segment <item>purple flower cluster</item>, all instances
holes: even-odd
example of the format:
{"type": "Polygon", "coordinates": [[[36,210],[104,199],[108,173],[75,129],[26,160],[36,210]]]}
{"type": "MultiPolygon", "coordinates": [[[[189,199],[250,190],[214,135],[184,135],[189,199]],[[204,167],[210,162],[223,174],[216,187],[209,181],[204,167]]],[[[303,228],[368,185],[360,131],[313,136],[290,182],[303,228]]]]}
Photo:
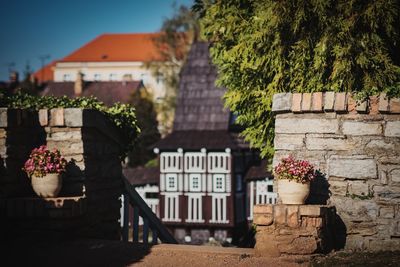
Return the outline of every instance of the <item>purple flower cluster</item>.
{"type": "Polygon", "coordinates": [[[315,173],[314,166],[309,162],[305,160],[297,160],[291,155],[287,157],[280,160],[282,161],[274,168],[274,172],[275,178],[280,179],[286,179],[293,180],[300,183],[306,183],[312,181],[315,177],[315,173]]]}
{"type": "Polygon", "coordinates": [[[67,161],[61,155],[59,150],[55,149],[52,151],[48,150],[46,146],[43,145],[38,148],[34,148],[31,153],[29,159],[25,163],[23,169],[26,173],[30,176],[34,175],[38,177],[42,177],[50,173],[59,173],[64,172],[66,167],[67,161]]]}

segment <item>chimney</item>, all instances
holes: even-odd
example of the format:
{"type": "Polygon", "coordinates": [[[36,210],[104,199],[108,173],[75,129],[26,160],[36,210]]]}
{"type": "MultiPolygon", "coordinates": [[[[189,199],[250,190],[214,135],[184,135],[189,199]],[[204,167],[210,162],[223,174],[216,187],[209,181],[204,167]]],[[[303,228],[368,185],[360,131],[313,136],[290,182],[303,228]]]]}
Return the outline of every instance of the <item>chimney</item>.
{"type": "Polygon", "coordinates": [[[34,73],[30,74],[29,79],[32,84],[37,85],[38,81],[34,74],[32,74],[34,73]]]}
{"type": "Polygon", "coordinates": [[[9,76],[9,80],[11,84],[15,84],[19,82],[19,77],[18,72],[15,71],[11,71],[9,76]]]}
{"type": "Polygon", "coordinates": [[[84,75],[80,72],[78,72],[77,77],[75,81],[74,88],[74,92],[76,96],[80,96],[82,94],[83,90],[84,81],[83,78],[84,75]]]}
{"type": "Polygon", "coordinates": [[[123,75],[123,79],[122,83],[124,87],[125,86],[127,82],[133,81],[132,76],[131,74],[125,74],[123,75]]]}

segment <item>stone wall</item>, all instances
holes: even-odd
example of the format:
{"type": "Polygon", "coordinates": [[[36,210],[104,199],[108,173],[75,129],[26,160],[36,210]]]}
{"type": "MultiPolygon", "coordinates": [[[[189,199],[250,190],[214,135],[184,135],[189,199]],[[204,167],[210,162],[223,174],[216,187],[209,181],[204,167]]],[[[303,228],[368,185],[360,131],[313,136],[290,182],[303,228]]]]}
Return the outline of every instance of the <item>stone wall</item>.
{"type": "Polygon", "coordinates": [[[73,233],[73,235],[100,238],[119,239],[120,233],[119,217],[120,213],[120,203],[119,198],[122,191],[122,182],[121,177],[122,171],[120,157],[123,146],[119,132],[111,122],[99,112],[93,110],[71,109],[61,109],[41,110],[37,112],[1,108],[0,113],[0,211],[2,218],[6,218],[3,229],[12,229],[6,233],[11,234],[49,230],[60,233],[73,233]],[[67,171],[63,176],[63,186],[58,198],[38,199],[30,186],[30,181],[26,174],[21,170],[32,149],[41,145],[47,145],[50,149],[57,148],[68,161],[67,171]]]}
{"type": "Polygon", "coordinates": [[[268,204],[266,205],[257,205],[254,207],[253,222],[257,227],[255,252],[260,256],[279,256],[283,254],[308,255],[318,253],[328,252],[334,247],[335,239],[335,233],[333,232],[335,219],[335,211],[333,207],[318,205],[279,205],[268,204]]]}
{"type": "Polygon", "coordinates": [[[358,103],[347,93],[328,93],[280,94],[274,95],[273,110],[276,114],[275,131],[275,146],[274,167],[281,158],[290,154],[297,158],[309,160],[321,170],[322,174],[312,185],[311,192],[308,203],[335,205],[337,210],[338,220],[343,222],[341,227],[346,248],[353,249],[384,250],[400,249],[400,99],[389,99],[384,95],[372,97],[366,102],[358,103]]]}

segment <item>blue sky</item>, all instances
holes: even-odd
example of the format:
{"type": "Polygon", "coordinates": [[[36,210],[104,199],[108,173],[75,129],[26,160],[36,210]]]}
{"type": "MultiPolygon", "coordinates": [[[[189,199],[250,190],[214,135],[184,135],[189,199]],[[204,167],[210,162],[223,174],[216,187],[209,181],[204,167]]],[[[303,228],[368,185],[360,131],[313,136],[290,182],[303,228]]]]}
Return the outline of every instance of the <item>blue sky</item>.
{"type": "Polygon", "coordinates": [[[12,68],[20,72],[21,78],[28,62],[32,70],[38,70],[41,66],[40,56],[50,55],[50,58],[46,59],[46,63],[65,56],[102,33],[151,32],[160,30],[163,19],[172,15],[173,11],[173,3],[191,6],[192,0],[101,0],[2,0],[1,4],[0,43],[0,81],[8,80],[8,70],[11,64],[15,64],[12,68]]]}

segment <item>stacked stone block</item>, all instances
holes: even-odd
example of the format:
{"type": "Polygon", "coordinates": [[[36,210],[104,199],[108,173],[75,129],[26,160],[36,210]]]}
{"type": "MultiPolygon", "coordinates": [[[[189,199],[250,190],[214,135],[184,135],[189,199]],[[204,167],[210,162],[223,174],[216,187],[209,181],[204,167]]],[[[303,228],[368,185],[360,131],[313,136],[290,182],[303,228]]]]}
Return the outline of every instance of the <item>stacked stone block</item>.
{"type": "Polygon", "coordinates": [[[122,182],[121,177],[122,171],[120,158],[123,147],[123,140],[119,131],[102,113],[93,110],[71,109],[58,108],[49,110],[44,109],[37,112],[31,112],[20,110],[0,109],[0,155],[3,162],[1,171],[6,174],[1,176],[0,181],[2,214],[18,225],[27,225],[26,223],[18,224],[18,220],[40,218],[41,222],[32,225],[41,229],[40,224],[56,224],[68,226],[68,221],[74,221],[73,225],[78,227],[74,230],[77,235],[99,238],[118,239],[120,232],[119,218],[120,206],[119,198],[122,192],[122,182]],[[37,200],[31,188],[29,179],[21,169],[31,150],[41,145],[47,145],[50,149],[57,148],[68,161],[67,171],[63,176],[63,186],[58,198],[37,200]],[[52,205],[52,203],[65,203],[65,205],[52,205]]]}
{"type": "Polygon", "coordinates": [[[346,248],[354,249],[389,250],[400,248],[400,112],[399,99],[389,99],[384,93],[359,104],[349,93],[341,93],[327,92],[308,94],[278,94],[274,96],[273,110],[276,114],[275,131],[275,147],[274,166],[278,163],[281,158],[291,154],[297,158],[311,161],[323,173],[312,186],[312,194],[309,199],[309,203],[336,205],[337,213],[344,223],[343,230],[346,234],[346,248]]]}
{"type": "Polygon", "coordinates": [[[285,254],[305,255],[330,251],[333,247],[334,241],[334,234],[332,230],[335,219],[335,211],[333,207],[318,205],[276,205],[268,204],[266,205],[257,205],[254,207],[253,222],[257,227],[256,240],[257,240],[255,248],[257,254],[261,256],[279,256],[285,254]]]}

